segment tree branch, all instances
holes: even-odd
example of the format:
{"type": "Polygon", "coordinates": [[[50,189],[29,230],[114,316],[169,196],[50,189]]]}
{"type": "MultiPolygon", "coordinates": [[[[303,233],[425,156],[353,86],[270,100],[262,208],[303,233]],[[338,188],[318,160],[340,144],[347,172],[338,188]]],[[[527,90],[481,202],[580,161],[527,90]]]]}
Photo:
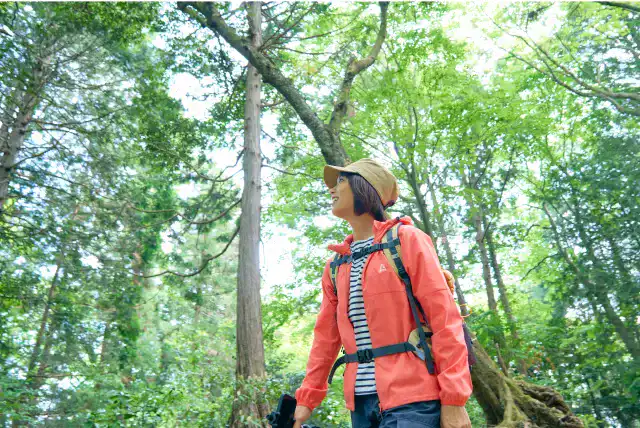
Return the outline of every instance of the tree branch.
{"type": "Polygon", "coordinates": [[[219,220],[229,213],[229,212],[241,202],[241,198],[236,201],[230,207],[217,216],[211,219],[199,221],[190,221],[188,225],[199,225],[210,224],[219,220]]]}
{"type": "Polygon", "coordinates": [[[640,7],[634,6],[634,3],[630,2],[620,2],[602,1],[599,1],[595,2],[606,6],[607,6],[625,9],[636,13],[640,13],[640,7]]]}
{"type": "Polygon", "coordinates": [[[205,258],[202,263],[198,269],[190,273],[181,273],[174,271],[170,270],[166,270],[162,272],[157,274],[147,275],[142,275],[135,272],[132,272],[133,275],[138,277],[145,278],[151,278],[166,275],[164,274],[169,274],[183,278],[190,277],[197,275],[203,271],[207,267],[209,262],[223,255],[227,251],[231,244],[239,233],[240,227],[238,226],[230,239],[226,245],[221,252],[215,255],[205,258]]]}
{"type": "Polygon", "coordinates": [[[336,144],[335,140],[329,129],[308,104],[301,92],[295,88],[292,80],[283,75],[281,71],[274,67],[270,59],[257,48],[252,47],[248,39],[240,36],[226,23],[213,3],[187,2],[178,2],[178,8],[188,14],[202,25],[207,27],[218,34],[251,63],[262,76],[264,81],[277,89],[291,105],[303,122],[309,129],[317,142],[326,161],[331,164],[338,165],[345,165],[349,159],[344,149],[340,144],[336,144]]]}
{"type": "Polygon", "coordinates": [[[558,84],[576,95],[584,97],[596,97],[610,102],[619,112],[633,115],[634,116],[640,116],[640,109],[627,107],[620,104],[619,100],[631,102],[636,102],[640,101],[640,95],[632,92],[615,92],[609,89],[598,87],[590,84],[582,79],[571,70],[552,57],[550,53],[543,48],[532,39],[518,34],[513,34],[492,19],[494,25],[504,33],[521,41],[534,52],[537,59],[544,64],[546,71],[539,66],[509,50],[501,48],[515,58],[544,75],[549,77],[558,84]],[[565,82],[560,76],[566,78],[570,82],[565,82]]]}
{"type": "Polygon", "coordinates": [[[322,179],[320,178],[322,177],[317,177],[301,172],[291,172],[283,170],[268,164],[263,163],[261,167],[266,167],[287,175],[298,176],[303,176],[311,179],[315,181],[322,179]]]}
{"type": "Polygon", "coordinates": [[[375,44],[367,56],[359,60],[352,57],[347,66],[345,73],[332,113],[329,125],[330,130],[336,135],[338,135],[344,119],[347,113],[347,109],[350,98],[350,91],[354,80],[357,75],[372,65],[376,59],[381,49],[387,34],[387,16],[388,2],[380,2],[380,25],[375,44]]]}

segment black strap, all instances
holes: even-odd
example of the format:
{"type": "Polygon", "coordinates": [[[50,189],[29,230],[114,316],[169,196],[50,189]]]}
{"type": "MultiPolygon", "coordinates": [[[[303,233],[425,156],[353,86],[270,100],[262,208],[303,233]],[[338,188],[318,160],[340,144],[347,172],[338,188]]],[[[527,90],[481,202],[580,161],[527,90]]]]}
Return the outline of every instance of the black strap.
{"type": "Polygon", "coordinates": [[[338,253],[330,264],[331,277],[333,284],[334,293],[337,298],[337,289],[336,280],[338,267],[343,264],[350,263],[361,258],[378,251],[382,251],[389,248],[393,248],[400,243],[399,238],[388,242],[373,244],[353,253],[341,256],[338,253]]]}
{"type": "Polygon", "coordinates": [[[348,254],[341,257],[337,257],[331,262],[330,266],[332,269],[337,267],[343,264],[350,263],[361,258],[378,251],[382,251],[389,248],[393,248],[397,245],[399,245],[399,239],[383,243],[379,243],[373,244],[351,254],[348,254]]]}
{"type": "MultiPolygon", "coordinates": [[[[410,278],[404,267],[403,263],[397,251],[395,246],[389,249],[399,274],[404,283],[411,309],[418,331],[420,342],[420,346],[424,353],[426,366],[430,374],[435,374],[435,368],[431,353],[426,340],[427,338],[426,334],[421,326],[420,318],[418,314],[418,310],[415,297],[413,293],[410,278]]],[[[391,228],[387,233],[388,240],[391,241],[393,237],[391,228]]],[[[427,319],[421,306],[420,307],[420,312],[422,312],[423,318],[427,323],[427,319]]]]}
{"type": "Polygon", "coordinates": [[[334,293],[336,297],[336,299],[338,295],[336,282],[338,266],[340,265],[334,264],[339,260],[340,256],[337,253],[333,261],[330,265],[330,275],[333,287],[334,293]]]}
{"type": "Polygon", "coordinates": [[[328,383],[331,384],[334,375],[337,368],[346,363],[352,363],[357,362],[361,364],[370,362],[379,357],[406,352],[420,352],[415,346],[408,342],[403,342],[397,344],[380,347],[372,349],[363,349],[351,354],[346,354],[337,359],[332,368],[328,379],[328,383]]]}

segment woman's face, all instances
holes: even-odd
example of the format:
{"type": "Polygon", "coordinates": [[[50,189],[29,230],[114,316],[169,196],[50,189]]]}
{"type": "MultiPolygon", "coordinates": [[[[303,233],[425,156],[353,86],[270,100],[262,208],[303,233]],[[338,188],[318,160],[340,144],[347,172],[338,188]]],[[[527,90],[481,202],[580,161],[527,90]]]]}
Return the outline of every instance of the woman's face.
{"type": "Polygon", "coordinates": [[[332,200],[332,213],[339,218],[345,219],[352,216],[354,212],[354,197],[347,177],[343,176],[339,176],[335,187],[329,190],[332,200]]]}

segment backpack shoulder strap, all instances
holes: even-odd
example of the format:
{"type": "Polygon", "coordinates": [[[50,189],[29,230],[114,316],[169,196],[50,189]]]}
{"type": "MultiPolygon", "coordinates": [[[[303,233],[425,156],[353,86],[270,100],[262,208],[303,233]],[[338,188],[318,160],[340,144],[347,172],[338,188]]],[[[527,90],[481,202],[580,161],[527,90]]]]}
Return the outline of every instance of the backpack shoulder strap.
{"type": "Polygon", "coordinates": [[[402,260],[402,251],[399,236],[400,222],[388,230],[381,241],[384,244],[395,242],[395,244],[384,249],[383,251],[389,263],[398,276],[402,277],[402,271],[406,274],[402,260]]]}
{"type": "MultiPolygon", "coordinates": [[[[399,230],[402,225],[401,223],[393,226],[385,235],[382,240],[383,243],[389,242],[397,239],[397,244],[393,247],[384,249],[384,253],[389,263],[397,274],[404,280],[403,275],[407,275],[404,266],[402,258],[402,253],[399,236],[399,230]]],[[[454,295],[455,289],[455,280],[453,275],[450,271],[440,268],[443,274],[450,292],[454,295]]]]}
{"type": "Polygon", "coordinates": [[[404,267],[402,259],[401,246],[399,235],[399,230],[402,224],[397,224],[388,230],[382,240],[383,246],[384,253],[396,273],[404,283],[411,310],[418,332],[420,347],[425,355],[425,363],[430,374],[435,374],[435,369],[433,359],[427,342],[427,338],[420,321],[418,310],[420,310],[424,321],[427,322],[426,316],[421,306],[413,294],[410,278],[404,267]]]}
{"type": "Polygon", "coordinates": [[[338,297],[336,281],[337,273],[339,265],[340,258],[340,254],[336,254],[333,260],[330,264],[330,277],[333,287],[334,293],[337,299],[337,295],[338,297]]]}

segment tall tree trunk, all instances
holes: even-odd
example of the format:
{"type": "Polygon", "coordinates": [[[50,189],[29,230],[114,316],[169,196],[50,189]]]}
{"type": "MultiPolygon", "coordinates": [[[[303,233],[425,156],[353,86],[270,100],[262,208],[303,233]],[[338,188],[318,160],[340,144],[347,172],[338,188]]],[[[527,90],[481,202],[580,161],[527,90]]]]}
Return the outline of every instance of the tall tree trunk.
{"type": "Polygon", "coordinates": [[[500,265],[498,261],[494,242],[493,241],[493,236],[486,219],[486,215],[483,214],[482,219],[483,226],[485,231],[484,235],[489,253],[490,257],[491,266],[493,270],[500,294],[500,300],[507,318],[508,324],[515,341],[519,339],[515,320],[511,309],[507,292],[503,279],[500,265]]]}
{"type": "Polygon", "coordinates": [[[112,321],[109,317],[106,322],[101,345],[100,356],[100,367],[104,369],[108,357],[109,351],[108,342],[110,338],[111,334],[112,325],[112,321]]]}
{"type": "Polygon", "coordinates": [[[434,208],[434,216],[436,220],[441,240],[446,253],[448,270],[454,274],[454,278],[456,293],[461,310],[462,316],[467,316],[469,313],[469,309],[461,289],[456,271],[455,261],[450,243],[446,231],[444,219],[444,214],[440,208],[434,186],[428,174],[427,176],[427,183],[434,208]]]}
{"type": "MultiPolygon", "coordinates": [[[[495,323],[499,325],[501,323],[494,291],[491,272],[489,256],[485,242],[485,231],[483,225],[482,219],[484,215],[481,204],[476,204],[473,199],[473,196],[467,193],[466,199],[471,213],[471,219],[475,232],[475,241],[479,250],[484,282],[488,301],[488,305],[491,312],[491,316],[495,318],[495,323]]],[[[506,340],[502,331],[495,338],[494,346],[496,346],[498,362],[504,374],[508,376],[508,361],[505,362],[501,347],[506,344],[506,340]]],[[[477,184],[473,178],[468,178],[463,172],[462,177],[463,185],[470,190],[475,190],[477,184]]]]}
{"type": "MultiPolygon", "coordinates": [[[[612,324],[636,363],[640,363],[640,346],[636,340],[633,333],[629,330],[616,312],[611,303],[607,294],[606,284],[595,284],[581,269],[570,256],[562,244],[555,221],[546,204],[544,204],[543,209],[550,223],[554,236],[558,250],[574,273],[579,282],[585,286],[589,293],[603,309],[608,322],[612,324]]],[[[595,257],[589,255],[590,250],[587,246],[587,253],[588,257],[595,257]]],[[[584,229],[583,231],[578,233],[584,233],[584,229]]],[[[598,266],[597,261],[595,266],[598,266]]]]}
{"type": "MultiPolygon", "coordinates": [[[[510,304],[507,290],[502,275],[502,269],[497,258],[497,254],[490,224],[487,221],[486,215],[482,216],[484,230],[490,257],[491,264],[499,291],[501,303],[506,316],[508,325],[513,342],[514,348],[520,345],[520,339],[516,322],[510,304]]],[[[527,376],[527,365],[523,358],[516,361],[518,369],[522,376],[527,376]]]]}
{"type": "Polygon", "coordinates": [[[489,309],[497,314],[498,309],[494,291],[494,286],[492,280],[489,256],[485,242],[485,232],[482,223],[482,212],[480,207],[471,206],[471,210],[475,212],[472,216],[472,220],[475,230],[475,241],[478,247],[479,252],[480,252],[483,276],[486,287],[489,309]]]}
{"type": "Polygon", "coordinates": [[[9,119],[15,110],[15,120],[4,122],[0,142],[0,213],[2,213],[8,198],[10,178],[12,172],[16,164],[17,158],[26,138],[27,127],[31,123],[34,112],[40,100],[41,93],[45,84],[50,61],[50,56],[36,62],[31,79],[26,84],[26,89],[17,89],[9,98],[5,106],[4,119],[9,119]]]}
{"type": "MultiPolygon", "coordinates": [[[[53,304],[57,287],[59,282],[60,273],[65,257],[65,246],[64,244],[60,246],[61,250],[56,257],[56,269],[50,284],[44,309],[41,317],[40,326],[36,337],[36,341],[27,367],[27,383],[31,382],[29,376],[35,375],[34,371],[40,357],[42,343],[45,336],[49,319],[51,308],[53,304]]],[[[72,224],[74,222],[79,211],[80,206],[76,206],[72,215],[71,220],[72,224]]]]}
{"type": "Polygon", "coordinates": [[[159,346],[160,355],[159,356],[159,363],[157,371],[158,374],[155,380],[158,385],[160,386],[164,385],[169,377],[169,370],[171,363],[171,350],[170,346],[167,342],[168,337],[171,336],[169,332],[162,330],[160,309],[161,303],[157,302],[154,306],[154,329],[157,335],[159,346]]]}
{"type": "MultiPolygon", "coordinates": [[[[483,214],[481,205],[475,203],[471,194],[466,193],[466,198],[471,214],[471,221],[475,230],[475,240],[481,257],[480,261],[482,266],[483,277],[485,284],[489,308],[497,315],[497,303],[494,292],[491,274],[489,258],[485,242],[485,233],[482,222],[483,214]]],[[[464,186],[471,191],[475,191],[476,185],[475,181],[472,177],[468,177],[463,173],[461,178],[464,186]]]]}
{"type": "MultiPolygon", "coordinates": [[[[252,393],[253,389],[244,387],[246,381],[266,378],[262,324],[260,286],[259,258],[261,185],[260,118],[261,94],[261,77],[257,69],[250,64],[248,68],[246,88],[243,167],[244,171],[244,185],[241,206],[237,298],[237,317],[236,392],[230,423],[232,427],[246,426],[245,418],[250,417],[256,422],[262,424],[268,412],[268,405],[261,395],[252,393]]],[[[252,47],[258,47],[261,43],[261,2],[251,2],[247,5],[252,47]]]]}
{"type": "MultiPolygon", "coordinates": [[[[26,383],[27,387],[33,390],[37,390],[44,384],[44,373],[49,357],[50,350],[53,343],[53,333],[56,328],[50,322],[52,307],[56,298],[57,288],[63,280],[60,279],[60,274],[64,260],[64,253],[60,253],[57,257],[55,272],[50,284],[44,309],[40,320],[40,324],[33,349],[28,363],[26,383]]],[[[38,395],[26,396],[26,395],[21,398],[26,407],[29,402],[27,412],[32,413],[37,407],[38,395]]],[[[13,419],[12,426],[18,426],[29,425],[26,421],[18,419],[13,419]]],[[[77,214],[77,207],[74,216],[77,214]]]]}
{"type": "Polygon", "coordinates": [[[437,237],[434,233],[433,226],[426,202],[420,188],[420,183],[418,183],[417,175],[414,168],[410,170],[406,171],[408,181],[414,195],[420,215],[420,219],[425,228],[424,232],[428,234],[432,239],[433,244],[437,253],[437,237]]]}
{"type": "Polygon", "coordinates": [[[45,342],[40,358],[39,366],[37,372],[31,381],[29,386],[33,389],[39,389],[44,383],[46,376],[45,371],[49,368],[51,348],[52,348],[54,340],[54,334],[59,327],[59,322],[56,321],[57,317],[54,316],[51,324],[47,332],[47,336],[45,342]]]}
{"type": "Polygon", "coordinates": [[[638,328],[635,318],[628,326],[622,319],[612,304],[610,299],[607,285],[611,280],[612,276],[603,264],[601,260],[596,254],[593,242],[587,231],[582,218],[582,213],[575,190],[572,187],[572,193],[571,198],[573,205],[573,210],[576,221],[576,226],[580,238],[586,250],[586,254],[594,272],[590,275],[586,275],[586,279],[590,276],[595,277],[595,284],[593,284],[593,291],[599,304],[604,308],[606,316],[609,322],[613,325],[629,351],[636,360],[640,360],[640,341],[637,340],[638,334],[638,328]]]}
{"type": "Polygon", "coordinates": [[[62,263],[62,257],[59,257],[56,266],[56,270],[50,284],[46,302],[40,322],[40,326],[37,334],[35,343],[29,361],[27,371],[27,377],[28,383],[32,383],[32,376],[35,376],[35,370],[36,366],[40,360],[42,344],[46,334],[52,304],[54,300],[62,263]]]}
{"type": "MultiPolygon", "coordinates": [[[[43,384],[45,377],[45,370],[49,367],[51,350],[54,342],[54,336],[60,327],[62,321],[60,315],[56,315],[55,310],[51,316],[50,314],[50,321],[46,333],[46,337],[43,349],[39,358],[38,368],[34,381],[33,379],[30,386],[34,389],[39,389],[43,384]]],[[[64,287],[68,280],[68,272],[64,271],[62,278],[59,282],[58,286],[64,287]]]]}
{"type": "Polygon", "coordinates": [[[160,342],[160,351],[159,372],[157,381],[158,385],[164,385],[169,377],[169,368],[171,364],[170,346],[167,342],[168,334],[163,331],[160,335],[159,344],[160,342]]]}
{"type": "Polygon", "coordinates": [[[593,413],[598,421],[597,424],[598,428],[603,428],[605,427],[602,416],[597,405],[596,399],[594,393],[592,386],[587,377],[584,377],[587,388],[591,402],[591,404],[593,409],[593,413]]]}

